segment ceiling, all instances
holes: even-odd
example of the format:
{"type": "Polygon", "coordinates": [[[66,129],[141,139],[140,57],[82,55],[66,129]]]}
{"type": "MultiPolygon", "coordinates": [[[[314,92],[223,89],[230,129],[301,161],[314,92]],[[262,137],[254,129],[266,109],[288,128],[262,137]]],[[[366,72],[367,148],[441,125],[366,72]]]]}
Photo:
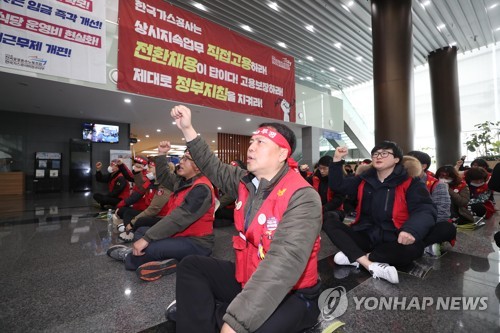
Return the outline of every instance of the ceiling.
{"type": "MultiPolygon", "coordinates": [[[[178,0],[169,2],[231,29],[243,35],[295,57],[296,63],[296,82],[309,86],[314,85],[320,89],[344,89],[372,80],[371,18],[370,11],[371,2],[366,0],[349,1],[337,0],[291,0],[275,1],[274,9],[269,6],[273,2],[264,0],[200,0],[196,3],[189,0],[178,0]],[[248,26],[252,31],[245,30],[242,25],[248,26]]],[[[0,84],[3,88],[0,109],[14,111],[54,115],[106,121],[112,120],[131,124],[131,134],[142,140],[134,146],[137,151],[155,147],[158,141],[166,139],[176,144],[182,144],[181,134],[173,124],[168,112],[177,102],[88,87],[56,81],[40,79],[31,74],[18,75],[0,68],[0,84]],[[124,97],[132,98],[132,103],[124,105],[124,97]]],[[[450,45],[456,45],[459,52],[465,52],[496,43],[500,36],[500,0],[441,0],[425,1],[413,0],[413,30],[414,66],[425,64],[431,51],[450,45]]],[[[221,132],[243,134],[250,134],[262,120],[252,116],[247,123],[245,115],[195,106],[194,127],[215,147],[218,126],[221,132]]],[[[118,0],[107,0],[107,22],[116,22],[118,0]]],[[[293,125],[295,132],[300,136],[300,125],[293,125]]]]}

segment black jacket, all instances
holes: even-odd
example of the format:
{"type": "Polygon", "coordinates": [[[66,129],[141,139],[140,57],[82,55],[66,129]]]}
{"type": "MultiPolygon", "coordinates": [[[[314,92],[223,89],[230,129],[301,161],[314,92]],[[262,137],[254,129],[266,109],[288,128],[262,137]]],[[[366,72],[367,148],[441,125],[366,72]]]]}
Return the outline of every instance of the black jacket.
{"type": "Polygon", "coordinates": [[[419,178],[414,177],[406,193],[406,201],[408,206],[409,218],[398,231],[392,220],[392,214],[395,196],[395,188],[410,177],[402,165],[396,165],[394,172],[381,183],[378,179],[376,171],[373,167],[356,177],[342,177],[342,162],[331,162],[329,173],[329,183],[332,191],[357,197],[358,186],[362,180],[366,181],[363,191],[360,214],[358,223],[352,225],[354,230],[367,232],[373,244],[397,240],[399,232],[404,231],[413,235],[416,240],[422,240],[436,223],[437,211],[425,186],[419,178]]]}

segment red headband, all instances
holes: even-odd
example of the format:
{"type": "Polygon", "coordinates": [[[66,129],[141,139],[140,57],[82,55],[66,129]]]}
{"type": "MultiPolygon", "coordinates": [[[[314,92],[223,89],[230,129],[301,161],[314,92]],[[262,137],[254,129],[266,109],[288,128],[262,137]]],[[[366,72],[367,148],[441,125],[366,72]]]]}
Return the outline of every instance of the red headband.
{"type": "Polygon", "coordinates": [[[291,153],[291,148],[288,142],[285,138],[285,137],[275,130],[270,128],[264,127],[262,127],[253,133],[253,135],[261,135],[266,137],[270,139],[280,147],[288,150],[288,154],[287,158],[290,157],[291,153]]]}
{"type": "Polygon", "coordinates": [[[139,156],[135,156],[133,160],[134,160],[134,162],[144,165],[147,165],[148,164],[148,160],[143,158],[139,156]]]}
{"type": "Polygon", "coordinates": [[[288,150],[287,161],[289,167],[298,172],[298,164],[291,156],[292,151],[290,145],[283,135],[271,128],[266,127],[262,127],[253,133],[253,135],[261,135],[267,137],[275,143],[280,147],[288,150]]]}

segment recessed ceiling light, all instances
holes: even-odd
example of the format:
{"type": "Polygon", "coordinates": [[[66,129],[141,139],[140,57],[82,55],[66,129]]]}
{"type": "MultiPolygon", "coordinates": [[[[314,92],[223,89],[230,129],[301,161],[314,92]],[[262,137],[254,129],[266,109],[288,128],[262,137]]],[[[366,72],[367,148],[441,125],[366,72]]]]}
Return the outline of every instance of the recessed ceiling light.
{"type": "Polygon", "coordinates": [[[199,136],[201,136],[201,134],[199,133],[196,134],[199,136]]]}
{"type": "Polygon", "coordinates": [[[353,81],[355,79],[351,76],[348,76],[348,79],[353,81]]]}
{"type": "Polygon", "coordinates": [[[141,142],[141,140],[139,139],[137,139],[137,142],[141,142]]]}
{"type": "Polygon", "coordinates": [[[340,6],[348,12],[350,12],[349,8],[345,5],[344,4],[340,4],[342,5],[340,6]]]}
{"type": "Polygon", "coordinates": [[[437,29],[440,31],[445,28],[446,25],[445,24],[441,24],[437,26],[437,29]]]}
{"type": "Polygon", "coordinates": [[[217,127],[217,130],[221,130],[222,128],[221,127],[217,127]]]}
{"type": "Polygon", "coordinates": [[[161,129],[158,129],[155,131],[160,132],[161,132],[161,129]]]}
{"type": "Polygon", "coordinates": [[[350,1],[347,5],[348,7],[352,7],[354,5],[354,1],[350,1]]]}
{"type": "Polygon", "coordinates": [[[341,48],[342,44],[339,42],[338,42],[334,44],[335,47],[339,49],[341,48]]]}
{"type": "Polygon", "coordinates": [[[297,60],[298,63],[302,63],[302,60],[300,59],[297,60]]]}
{"type": "Polygon", "coordinates": [[[277,11],[279,11],[279,8],[277,3],[275,2],[271,2],[267,4],[269,5],[268,6],[274,10],[277,11]]]}
{"type": "Polygon", "coordinates": [[[321,73],[325,73],[325,72],[322,68],[320,71],[321,73]]]}
{"type": "Polygon", "coordinates": [[[131,103],[131,99],[129,98],[125,98],[124,101],[126,103],[131,103]]]}
{"type": "Polygon", "coordinates": [[[314,80],[311,78],[313,77],[308,76],[305,78],[310,81],[314,80]]]}
{"type": "Polygon", "coordinates": [[[328,84],[323,85],[328,88],[332,87],[328,84]]]}
{"type": "Polygon", "coordinates": [[[304,78],[303,77],[299,77],[300,80],[304,80],[304,78]]]}
{"type": "Polygon", "coordinates": [[[329,67],[329,70],[333,72],[335,72],[335,68],[333,67],[329,67]]]}
{"type": "Polygon", "coordinates": [[[176,122],[174,121],[173,120],[172,125],[176,125],[176,122]]]}
{"type": "Polygon", "coordinates": [[[488,8],[490,10],[498,6],[498,3],[496,3],[492,5],[488,8]]]}
{"type": "Polygon", "coordinates": [[[217,141],[213,140],[212,139],[212,143],[215,143],[217,141]]]}
{"type": "Polygon", "coordinates": [[[455,42],[452,42],[448,45],[452,47],[457,45],[457,42],[453,41],[455,42]]]}
{"type": "Polygon", "coordinates": [[[185,141],[185,138],[182,138],[182,141],[185,141]]]}
{"type": "Polygon", "coordinates": [[[144,136],[147,138],[151,137],[147,134],[144,136]]]}
{"type": "Polygon", "coordinates": [[[430,5],[431,3],[431,1],[429,0],[425,1],[423,1],[422,4],[424,7],[430,5]]]}
{"type": "Polygon", "coordinates": [[[357,56],[359,57],[356,57],[356,60],[360,62],[362,62],[363,58],[361,56],[357,56]]]}
{"type": "Polygon", "coordinates": [[[283,42],[277,42],[277,45],[281,46],[279,47],[287,48],[286,44],[283,42]]]}
{"type": "Polygon", "coordinates": [[[496,31],[500,31],[500,27],[499,27],[494,30],[496,31]]]}
{"type": "Polygon", "coordinates": [[[206,11],[207,11],[207,9],[203,4],[196,2],[193,1],[192,3],[192,7],[193,6],[201,10],[206,11]]]}
{"type": "Polygon", "coordinates": [[[314,26],[312,25],[308,25],[304,27],[311,32],[314,32],[314,26]]]}
{"type": "Polygon", "coordinates": [[[247,31],[251,32],[253,31],[251,27],[247,25],[241,25],[241,28],[247,31]]]}
{"type": "Polygon", "coordinates": [[[306,56],[306,60],[307,59],[311,61],[314,61],[314,58],[311,56],[306,56]]]}
{"type": "Polygon", "coordinates": [[[246,118],[246,121],[249,122],[252,120],[250,118],[246,118]]]}

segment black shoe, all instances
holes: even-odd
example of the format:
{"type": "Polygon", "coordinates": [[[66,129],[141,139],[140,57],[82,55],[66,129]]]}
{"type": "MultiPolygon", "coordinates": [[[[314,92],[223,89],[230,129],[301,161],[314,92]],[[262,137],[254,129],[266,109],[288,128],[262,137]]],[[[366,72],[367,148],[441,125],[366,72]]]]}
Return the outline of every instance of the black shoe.
{"type": "Polygon", "coordinates": [[[169,259],[162,261],[154,261],[143,264],[137,268],[136,273],[139,278],[145,281],[155,281],[163,276],[171,274],[176,272],[177,265],[178,263],[176,259],[169,259]]]}
{"type": "Polygon", "coordinates": [[[171,321],[175,322],[176,320],[176,300],[174,300],[167,308],[165,314],[167,321],[171,321]]]}

